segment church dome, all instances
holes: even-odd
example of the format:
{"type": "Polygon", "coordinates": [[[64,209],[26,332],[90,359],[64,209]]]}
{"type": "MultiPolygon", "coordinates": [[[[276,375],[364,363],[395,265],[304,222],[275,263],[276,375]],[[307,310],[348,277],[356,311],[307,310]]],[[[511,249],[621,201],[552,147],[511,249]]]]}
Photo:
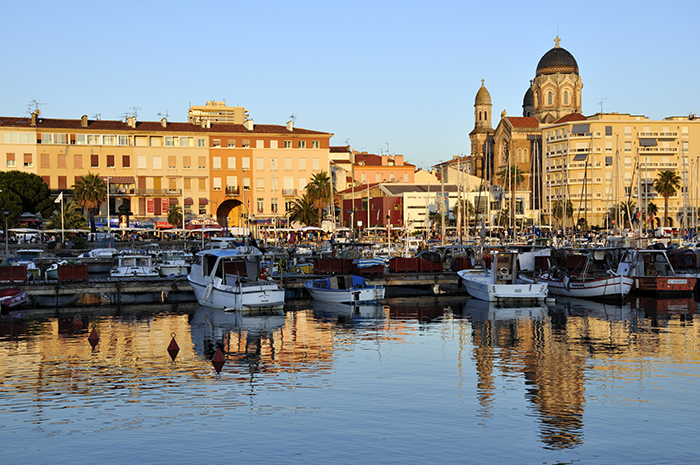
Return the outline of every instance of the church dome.
{"type": "Polygon", "coordinates": [[[528,87],[528,88],[524,97],[523,101],[523,105],[524,107],[528,106],[532,107],[534,103],[534,95],[531,87],[528,87]]]}
{"type": "Polygon", "coordinates": [[[579,74],[579,69],[576,61],[572,54],[565,49],[559,46],[560,39],[557,37],[555,40],[556,45],[546,53],[540,60],[537,66],[536,75],[561,73],[570,74],[579,74]]]}
{"type": "Polygon", "coordinates": [[[492,105],[490,94],[484,85],[484,81],[482,78],[482,85],[478,91],[476,95],[475,101],[475,105],[492,105]]]}

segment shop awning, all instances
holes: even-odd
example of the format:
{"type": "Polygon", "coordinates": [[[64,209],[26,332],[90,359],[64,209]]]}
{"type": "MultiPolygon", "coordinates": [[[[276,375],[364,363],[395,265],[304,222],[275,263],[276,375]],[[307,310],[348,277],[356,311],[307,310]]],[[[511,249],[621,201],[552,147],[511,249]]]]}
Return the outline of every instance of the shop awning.
{"type": "Polygon", "coordinates": [[[108,177],[109,179],[110,184],[135,184],[134,177],[124,176],[101,176],[101,179],[106,182],[107,182],[108,177]]]}
{"type": "Polygon", "coordinates": [[[199,205],[208,205],[208,199],[206,198],[199,198],[199,205]]]}
{"type": "Polygon", "coordinates": [[[190,197],[186,197],[184,200],[184,205],[193,205],[193,199],[190,197]]]}

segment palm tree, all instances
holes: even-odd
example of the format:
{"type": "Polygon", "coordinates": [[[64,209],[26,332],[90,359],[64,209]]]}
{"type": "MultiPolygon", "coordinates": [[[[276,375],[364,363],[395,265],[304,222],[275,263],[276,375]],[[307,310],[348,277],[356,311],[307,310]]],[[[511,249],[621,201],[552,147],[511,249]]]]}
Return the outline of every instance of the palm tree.
{"type": "Polygon", "coordinates": [[[653,182],[653,186],[656,192],[664,198],[664,222],[663,226],[667,228],[668,216],[668,198],[676,194],[677,190],[680,186],[681,178],[673,170],[669,170],[665,171],[658,172],[658,178],[653,182]]]}
{"type": "Polygon", "coordinates": [[[106,184],[98,175],[88,172],[88,174],[81,176],[73,187],[74,191],[74,196],[77,202],[82,208],[88,210],[91,232],[96,232],[95,218],[95,214],[99,211],[101,204],[106,200],[107,188],[106,184]]]}
{"type": "Polygon", "coordinates": [[[178,205],[169,205],[167,213],[167,222],[176,228],[182,224],[183,217],[182,214],[182,208],[178,205]]]}
{"type": "MultiPolygon", "coordinates": [[[[553,216],[561,221],[563,220],[564,215],[564,211],[563,207],[564,203],[563,200],[558,200],[553,203],[552,210],[553,216]]],[[[566,205],[566,218],[573,218],[573,206],[570,200],[567,200],[566,205]]],[[[561,226],[566,227],[566,224],[561,226]]]]}
{"type": "Polygon", "coordinates": [[[308,226],[316,226],[317,215],[317,211],[312,202],[309,201],[308,195],[304,194],[303,196],[294,200],[290,213],[290,220],[298,222],[308,226]]]}
{"type": "Polygon", "coordinates": [[[515,212],[515,194],[518,185],[524,181],[525,177],[522,171],[518,167],[517,165],[511,165],[506,167],[497,174],[502,181],[504,186],[509,185],[511,193],[511,204],[510,208],[511,224],[515,225],[515,220],[514,216],[515,212]]]}
{"type": "Polygon", "coordinates": [[[318,213],[318,219],[317,226],[320,226],[322,222],[322,214],[323,210],[333,200],[334,190],[331,183],[331,180],[325,171],[322,171],[313,175],[311,181],[306,186],[307,195],[309,202],[313,204],[318,213]]]}
{"type": "Polygon", "coordinates": [[[61,210],[59,206],[48,219],[46,223],[46,229],[84,229],[88,227],[88,224],[82,213],[82,209],[78,203],[74,201],[69,201],[64,205],[63,212],[63,222],[61,218],[61,210]]]}

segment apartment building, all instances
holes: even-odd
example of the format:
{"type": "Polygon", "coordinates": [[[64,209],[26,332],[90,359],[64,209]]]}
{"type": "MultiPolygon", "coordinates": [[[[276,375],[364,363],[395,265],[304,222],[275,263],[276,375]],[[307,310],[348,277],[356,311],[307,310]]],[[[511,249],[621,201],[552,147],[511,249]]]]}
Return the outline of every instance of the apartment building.
{"type": "MultiPolygon", "coordinates": [[[[29,118],[0,117],[0,166],[5,170],[18,170],[39,175],[54,193],[63,192],[65,197],[70,198],[73,186],[79,177],[89,173],[100,175],[109,185],[109,215],[116,219],[121,212],[132,212],[135,220],[163,220],[170,205],[182,205],[186,218],[215,217],[220,224],[238,225],[255,218],[266,220],[285,216],[291,201],[298,195],[303,195],[306,184],[314,173],[329,170],[329,141],[333,134],[292,127],[291,122],[286,125],[255,125],[251,119],[239,124],[211,124],[203,120],[197,124],[166,121],[142,122],[133,117],[123,121],[89,120],[86,115],[76,120],[43,118],[37,112],[29,118]]],[[[107,217],[107,206],[99,214],[107,217]]]]}

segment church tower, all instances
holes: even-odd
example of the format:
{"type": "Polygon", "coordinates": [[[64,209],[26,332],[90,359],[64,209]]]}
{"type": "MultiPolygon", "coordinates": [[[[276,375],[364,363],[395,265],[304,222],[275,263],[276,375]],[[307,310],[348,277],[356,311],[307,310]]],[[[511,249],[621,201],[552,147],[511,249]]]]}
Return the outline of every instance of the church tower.
{"type": "Polygon", "coordinates": [[[555,47],[546,52],[537,65],[536,76],[531,86],[533,100],[532,113],[540,122],[546,124],[552,123],[565,116],[572,113],[582,113],[581,106],[581,92],[583,85],[580,78],[578,65],[572,54],[560,46],[560,39],[557,35],[555,39],[555,47]]]}
{"type": "Polygon", "coordinates": [[[487,146],[487,140],[491,138],[494,131],[492,127],[492,104],[490,94],[486,88],[482,78],[482,84],[476,95],[474,107],[475,124],[474,129],[469,133],[471,145],[472,174],[483,177],[485,173],[487,146]]]}

